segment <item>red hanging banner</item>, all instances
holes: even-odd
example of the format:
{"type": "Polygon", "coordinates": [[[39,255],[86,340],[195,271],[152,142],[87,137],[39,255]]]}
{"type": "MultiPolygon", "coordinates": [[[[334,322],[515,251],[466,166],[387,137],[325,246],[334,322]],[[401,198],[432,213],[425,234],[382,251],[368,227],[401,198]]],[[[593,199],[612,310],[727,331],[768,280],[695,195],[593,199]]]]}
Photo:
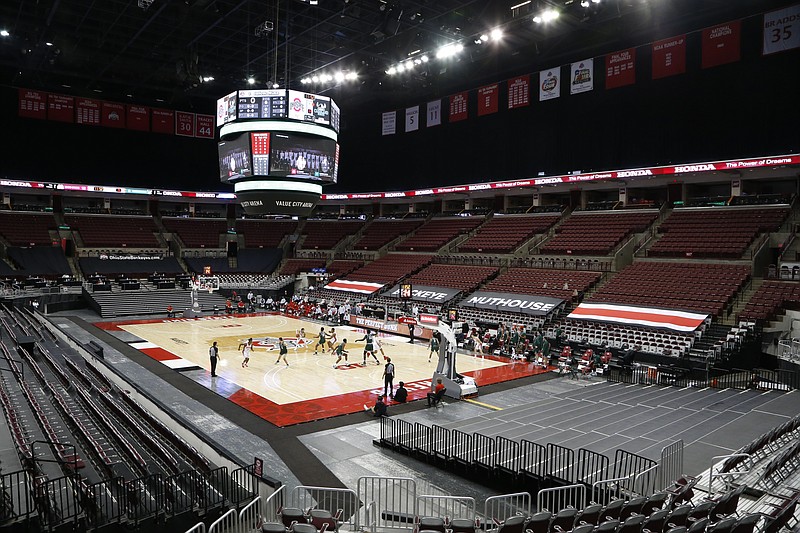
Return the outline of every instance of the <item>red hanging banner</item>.
{"type": "Polygon", "coordinates": [[[701,65],[704,69],[720,65],[739,61],[741,50],[741,20],[736,20],[731,22],[704,29],[702,33],[702,58],[701,65]]]}
{"type": "Polygon", "coordinates": [[[142,131],[150,131],[150,111],[148,107],[144,106],[129,105],[127,108],[127,128],[131,130],[142,131]]]}
{"type": "Polygon", "coordinates": [[[507,80],[508,96],[508,108],[511,109],[522,107],[529,106],[530,102],[530,75],[524,75],[507,80]]]}
{"type": "Polygon", "coordinates": [[[685,73],[686,69],[686,34],[657,41],[652,44],[652,78],[657,79],[685,73]]]}
{"type": "Polygon", "coordinates": [[[467,91],[455,94],[449,97],[450,110],[449,115],[449,122],[455,122],[464,120],[468,118],[468,93],[467,91]]]}
{"type": "Polygon", "coordinates": [[[75,120],[77,124],[96,125],[100,125],[101,121],[101,101],[93,99],[82,98],[76,100],[76,109],[75,120]]]}
{"type": "Polygon", "coordinates": [[[634,84],[636,80],[635,68],[636,56],[636,47],[605,55],[606,77],[606,89],[610,89],[634,84]]]}
{"type": "Polygon", "coordinates": [[[195,120],[195,136],[199,138],[205,138],[214,139],[214,121],[215,117],[212,115],[207,115],[197,114],[195,120]]]}
{"type": "Polygon", "coordinates": [[[39,91],[29,90],[20,88],[18,92],[18,113],[20,117],[39,119],[46,119],[47,115],[47,93],[39,91]]]}
{"type": "Polygon", "coordinates": [[[171,110],[153,108],[151,111],[151,131],[155,133],[174,134],[175,132],[175,112],[171,110]]]}
{"type": "Polygon", "coordinates": [[[477,112],[478,116],[482,116],[498,112],[499,92],[499,83],[478,88],[478,108],[477,112]]]}
{"type": "Polygon", "coordinates": [[[48,120],[71,123],[75,121],[74,113],[75,109],[75,102],[73,97],[55,94],[48,94],[48,101],[47,116],[48,120]]]}
{"type": "Polygon", "coordinates": [[[103,101],[101,107],[102,111],[101,120],[101,125],[106,127],[121,128],[125,128],[126,120],[126,114],[124,105],[119,103],[108,102],[103,101]]]}
{"type": "Polygon", "coordinates": [[[195,134],[195,118],[194,113],[190,113],[178,111],[175,112],[175,135],[193,137],[195,134]]]}

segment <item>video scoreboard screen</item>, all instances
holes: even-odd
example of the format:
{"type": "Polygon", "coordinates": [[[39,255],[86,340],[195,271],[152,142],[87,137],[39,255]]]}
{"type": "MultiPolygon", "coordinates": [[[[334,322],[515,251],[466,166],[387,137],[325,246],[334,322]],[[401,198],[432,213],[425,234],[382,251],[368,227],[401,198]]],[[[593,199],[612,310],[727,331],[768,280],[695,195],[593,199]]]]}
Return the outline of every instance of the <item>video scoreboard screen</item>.
{"type": "Polygon", "coordinates": [[[285,90],[279,90],[272,89],[268,90],[244,90],[238,91],[238,119],[282,119],[287,117],[287,95],[285,90]]]}
{"type": "Polygon", "coordinates": [[[338,133],[340,121],[340,109],[330,97],[291,90],[277,89],[260,89],[258,90],[240,90],[225,96],[217,101],[217,125],[221,126],[232,121],[245,120],[291,120],[331,127],[338,133]]]}
{"type": "Polygon", "coordinates": [[[248,135],[242,135],[237,138],[218,142],[218,147],[220,174],[221,181],[226,182],[252,176],[253,172],[251,164],[251,157],[250,140],[248,135]]]}
{"type": "Polygon", "coordinates": [[[336,142],[330,139],[299,134],[278,133],[272,132],[270,142],[270,176],[309,179],[316,181],[335,182],[338,175],[337,165],[338,161],[338,146],[336,142]]]}
{"type": "Polygon", "coordinates": [[[270,136],[270,132],[252,132],[251,139],[254,175],[265,176],[269,175],[270,136]]]}

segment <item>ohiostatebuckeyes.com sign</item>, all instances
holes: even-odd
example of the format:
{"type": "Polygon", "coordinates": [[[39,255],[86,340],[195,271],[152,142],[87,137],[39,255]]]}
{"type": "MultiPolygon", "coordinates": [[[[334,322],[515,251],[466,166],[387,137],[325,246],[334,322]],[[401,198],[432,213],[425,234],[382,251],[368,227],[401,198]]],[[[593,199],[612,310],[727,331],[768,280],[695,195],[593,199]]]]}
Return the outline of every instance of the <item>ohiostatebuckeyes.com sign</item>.
{"type": "Polygon", "coordinates": [[[500,311],[515,312],[533,315],[547,315],[552,311],[565,300],[541,296],[522,295],[509,293],[503,293],[483,291],[478,291],[470,295],[460,306],[500,311]]]}
{"type": "MultiPolygon", "coordinates": [[[[417,285],[413,285],[411,300],[433,303],[442,303],[447,301],[454,297],[460,292],[458,289],[417,285]]],[[[400,298],[400,285],[396,285],[389,293],[388,296],[400,298]]]]}

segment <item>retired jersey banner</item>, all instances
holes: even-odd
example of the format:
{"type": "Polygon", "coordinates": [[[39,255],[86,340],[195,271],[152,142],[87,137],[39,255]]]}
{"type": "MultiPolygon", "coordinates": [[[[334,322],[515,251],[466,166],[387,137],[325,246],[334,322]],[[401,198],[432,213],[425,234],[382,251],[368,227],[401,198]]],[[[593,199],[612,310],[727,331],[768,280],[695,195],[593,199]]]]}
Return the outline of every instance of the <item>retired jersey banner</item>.
{"type": "Polygon", "coordinates": [[[436,100],[427,103],[427,119],[426,123],[427,127],[429,127],[441,125],[441,100],[436,100]]]}
{"type": "Polygon", "coordinates": [[[605,89],[611,89],[634,84],[636,80],[635,66],[636,58],[636,47],[605,55],[606,79],[605,89]]]}
{"type": "Polygon", "coordinates": [[[741,48],[741,20],[734,21],[702,30],[702,58],[701,65],[703,69],[734,62],[739,61],[741,48]]]}
{"type": "Polygon", "coordinates": [[[327,289],[352,292],[363,294],[372,294],[384,286],[384,284],[340,279],[327,284],[324,288],[327,289]]]}
{"type": "Polygon", "coordinates": [[[531,315],[547,315],[564,302],[564,300],[550,297],[525,295],[484,291],[478,291],[473,293],[460,303],[460,306],[501,311],[521,313],[531,315]]]}
{"type": "Polygon", "coordinates": [[[530,75],[523,75],[507,80],[508,96],[508,108],[511,109],[528,106],[530,103],[530,75]]]}
{"type": "Polygon", "coordinates": [[[194,126],[195,128],[195,118],[194,113],[175,111],[175,134],[181,136],[194,137],[195,133],[194,126]]]}
{"type": "Polygon", "coordinates": [[[558,98],[560,95],[560,66],[539,72],[539,100],[542,101],[558,98]]]}
{"type": "MultiPolygon", "coordinates": [[[[412,285],[412,300],[434,303],[442,303],[447,301],[456,296],[461,290],[449,288],[418,285],[412,285]]],[[[400,298],[400,293],[401,285],[398,284],[385,296],[400,298]]]]}
{"type": "Polygon", "coordinates": [[[591,58],[586,60],[577,62],[571,64],[570,73],[570,94],[577,94],[594,90],[593,89],[594,74],[593,69],[593,59],[591,58]]]}
{"type": "Polygon", "coordinates": [[[419,106],[417,106],[406,108],[405,115],[405,132],[417,131],[419,128],[419,106]]]}
{"type": "Polygon", "coordinates": [[[213,115],[196,114],[195,119],[195,136],[199,138],[205,138],[214,139],[214,124],[215,116],[213,115]]]}
{"type": "Polygon", "coordinates": [[[462,92],[449,96],[449,122],[455,122],[464,120],[468,118],[468,92],[462,92]]]}
{"type": "Polygon", "coordinates": [[[491,85],[478,88],[478,108],[477,112],[478,116],[482,116],[498,112],[499,94],[499,85],[496,83],[491,85]]]}
{"type": "Polygon", "coordinates": [[[391,135],[396,134],[396,111],[391,111],[389,112],[384,112],[382,115],[382,136],[391,135]]]}
{"type": "Polygon", "coordinates": [[[763,55],[784,51],[800,47],[800,3],[793,6],[764,14],[763,35],[763,55]]]}
{"type": "Polygon", "coordinates": [[[652,79],[658,79],[685,73],[686,67],[686,34],[657,41],[652,44],[652,79]]]}
{"type": "Polygon", "coordinates": [[[684,332],[693,332],[702,325],[708,316],[707,314],[680,311],[665,309],[601,303],[582,303],[569,314],[567,318],[579,320],[588,320],[644,326],[669,329],[684,332]]]}
{"type": "Polygon", "coordinates": [[[18,115],[25,118],[46,119],[47,115],[47,93],[39,91],[24,89],[18,89],[18,115]]]}

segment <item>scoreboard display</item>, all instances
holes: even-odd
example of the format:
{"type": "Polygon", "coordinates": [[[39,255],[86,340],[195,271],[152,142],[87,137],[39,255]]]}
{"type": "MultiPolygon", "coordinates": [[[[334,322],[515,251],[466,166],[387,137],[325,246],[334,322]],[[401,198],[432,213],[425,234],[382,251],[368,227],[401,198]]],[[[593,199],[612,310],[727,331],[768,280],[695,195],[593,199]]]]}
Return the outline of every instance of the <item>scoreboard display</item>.
{"type": "Polygon", "coordinates": [[[329,96],[316,95],[299,91],[280,89],[258,89],[256,90],[240,90],[225,96],[217,101],[217,126],[222,126],[233,121],[260,120],[289,120],[315,124],[332,128],[338,133],[340,121],[340,109],[329,96]]]}
{"type": "Polygon", "coordinates": [[[287,115],[287,96],[285,90],[244,90],[238,91],[238,119],[284,119],[287,115]]]}

